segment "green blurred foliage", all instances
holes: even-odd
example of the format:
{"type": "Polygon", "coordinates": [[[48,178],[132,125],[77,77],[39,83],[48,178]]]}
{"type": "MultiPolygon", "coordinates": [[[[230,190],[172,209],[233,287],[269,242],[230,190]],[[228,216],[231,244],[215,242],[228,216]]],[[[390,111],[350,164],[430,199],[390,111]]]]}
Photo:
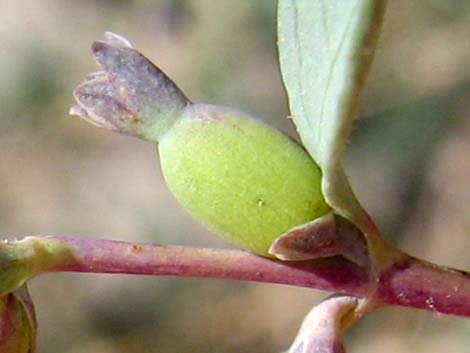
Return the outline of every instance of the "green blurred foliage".
{"type": "MultiPolygon", "coordinates": [[[[199,246],[227,246],[190,218],[179,206],[164,186],[153,145],[95,128],[67,114],[73,88],[85,74],[96,69],[89,51],[90,43],[108,29],[124,35],[168,73],[193,100],[239,107],[294,135],[277,64],[274,1],[198,0],[73,1],[69,0],[14,1],[0,0],[0,105],[2,109],[0,117],[0,231],[8,237],[50,233],[199,246]]],[[[388,238],[412,253],[442,264],[468,269],[470,265],[466,250],[470,225],[470,170],[469,67],[470,57],[470,3],[466,1],[390,1],[384,28],[363,104],[345,161],[356,192],[388,238]]],[[[39,318],[39,352],[149,353],[160,352],[277,352],[288,347],[308,309],[325,294],[315,291],[280,286],[191,279],[57,274],[33,280],[31,287],[39,318]]],[[[469,323],[459,319],[433,320],[432,314],[391,308],[370,316],[348,334],[352,352],[420,352],[461,352],[469,347],[469,323]]]]}

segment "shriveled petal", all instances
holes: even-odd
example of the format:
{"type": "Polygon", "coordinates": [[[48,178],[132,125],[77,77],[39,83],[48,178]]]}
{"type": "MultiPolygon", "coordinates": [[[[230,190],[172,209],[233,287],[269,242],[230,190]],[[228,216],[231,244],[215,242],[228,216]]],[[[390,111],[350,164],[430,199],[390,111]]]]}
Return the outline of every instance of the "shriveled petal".
{"type": "Polygon", "coordinates": [[[92,51],[95,59],[102,70],[87,75],[84,81],[74,91],[74,97],[78,105],[71,108],[70,113],[81,117],[95,125],[108,129],[133,135],[146,139],[155,140],[165,132],[177,118],[178,114],[190,103],[178,87],[158,68],[138,51],[132,48],[131,44],[125,38],[110,32],[106,32],[104,41],[97,41],[92,44],[92,51]]]}

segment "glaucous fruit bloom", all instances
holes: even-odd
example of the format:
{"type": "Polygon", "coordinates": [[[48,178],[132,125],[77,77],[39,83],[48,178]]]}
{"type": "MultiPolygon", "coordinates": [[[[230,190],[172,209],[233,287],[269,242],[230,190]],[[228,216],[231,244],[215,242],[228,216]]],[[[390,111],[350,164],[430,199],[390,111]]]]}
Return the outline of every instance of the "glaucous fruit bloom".
{"type": "Polygon", "coordinates": [[[316,164],[300,145],[277,130],[237,110],[211,105],[191,103],[172,81],[148,60],[130,46],[128,40],[108,32],[105,41],[95,42],[92,47],[95,58],[103,70],[88,76],[74,93],[77,104],[71,111],[99,126],[158,142],[158,149],[164,177],[171,191],[188,212],[210,229],[235,245],[262,255],[269,256],[269,249],[274,240],[296,226],[303,224],[326,214],[330,210],[321,193],[321,173],[316,164]]]}

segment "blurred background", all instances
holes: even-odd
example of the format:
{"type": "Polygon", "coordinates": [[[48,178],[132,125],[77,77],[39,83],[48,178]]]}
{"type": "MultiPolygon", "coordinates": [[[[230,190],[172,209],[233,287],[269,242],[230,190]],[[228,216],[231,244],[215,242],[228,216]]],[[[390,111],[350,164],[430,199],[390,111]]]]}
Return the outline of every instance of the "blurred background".
{"type": "MultiPolygon", "coordinates": [[[[258,116],[294,136],[277,63],[274,1],[199,0],[185,1],[0,0],[0,232],[5,238],[36,234],[61,234],[169,244],[220,247],[227,246],[190,218],[177,204],[163,183],[154,145],[102,130],[66,114],[73,102],[71,92],[84,75],[96,69],[89,50],[90,43],[108,29],[120,33],[168,73],[193,100],[239,107],[258,116]]],[[[344,162],[356,192],[387,238],[411,253],[437,263],[470,270],[470,68],[470,2],[459,0],[390,1],[379,47],[358,121],[344,162]]],[[[48,274],[32,281],[30,285],[39,320],[39,353],[89,353],[279,352],[289,347],[306,312],[327,293],[278,285],[192,279],[70,274],[48,274]]],[[[349,352],[456,352],[468,351],[470,344],[470,321],[406,309],[385,309],[369,315],[347,334],[349,352]]]]}

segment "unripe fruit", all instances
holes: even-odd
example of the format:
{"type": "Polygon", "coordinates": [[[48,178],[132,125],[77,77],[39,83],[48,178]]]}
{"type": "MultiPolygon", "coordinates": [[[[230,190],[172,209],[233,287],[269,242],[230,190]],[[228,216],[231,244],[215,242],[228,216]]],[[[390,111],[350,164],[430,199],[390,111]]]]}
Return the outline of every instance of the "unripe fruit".
{"type": "MultiPolygon", "coordinates": [[[[262,255],[269,255],[268,251],[273,241],[294,227],[303,224],[327,213],[329,209],[321,193],[321,176],[319,168],[306,152],[296,143],[278,131],[238,111],[222,107],[191,103],[173,82],[141,54],[132,48],[127,40],[114,34],[108,33],[105,41],[95,42],[92,47],[95,58],[104,70],[87,76],[84,82],[75,90],[74,95],[78,104],[71,109],[71,113],[78,115],[98,126],[130,134],[159,143],[158,148],[164,176],[170,189],[185,208],[197,219],[213,231],[240,247],[262,255]]],[[[302,245],[303,240],[292,242],[292,237],[288,238],[289,247],[294,249],[302,245]]]]}
{"type": "Polygon", "coordinates": [[[319,169],[307,153],[296,143],[278,131],[237,111],[217,106],[193,105],[186,109],[180,120],[160,139],[158,147],[164,177],[170,189],[183,206],[197,219],[213,231],[238,246],[262,255],[268,255],[268,250],[275,239],[295,226],[302,224],[325,214],[329,209],[323,198],[320,187],[321,175],[319,169]]]}

